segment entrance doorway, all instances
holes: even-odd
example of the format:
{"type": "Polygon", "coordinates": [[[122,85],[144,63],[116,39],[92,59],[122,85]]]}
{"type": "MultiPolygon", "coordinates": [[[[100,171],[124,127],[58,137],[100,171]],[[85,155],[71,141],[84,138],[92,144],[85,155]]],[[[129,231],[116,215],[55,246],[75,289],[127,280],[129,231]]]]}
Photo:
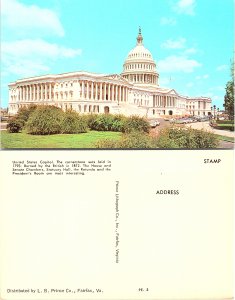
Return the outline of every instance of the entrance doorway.
{"type": "Polygon", "coordinates": [[[173,115],[173,111],[171,110],[169,110],[169,115],[173,115]]]}
{"type": "Polygon", "coordinates": [[[106,106],[104,108],[104,113],[107,114],[109,113],[109,108],[110,107],[106,106]]]}

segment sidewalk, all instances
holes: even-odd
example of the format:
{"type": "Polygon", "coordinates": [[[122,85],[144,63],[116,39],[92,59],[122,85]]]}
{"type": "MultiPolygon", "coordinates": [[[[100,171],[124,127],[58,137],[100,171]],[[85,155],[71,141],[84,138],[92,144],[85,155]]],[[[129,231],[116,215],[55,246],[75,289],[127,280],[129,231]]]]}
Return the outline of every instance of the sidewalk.
{"type": "Polygon", "coordinates": [[[234,137],[234,133],[233,131],[221,130],[216,129],[212,128],[209,124],[209,122],[196,122],[198,123],[194,123],[186,124],[187,127],[190,127],[194,129],[203,129],[209,132],[219,135],[230,137],[234,137]]]}

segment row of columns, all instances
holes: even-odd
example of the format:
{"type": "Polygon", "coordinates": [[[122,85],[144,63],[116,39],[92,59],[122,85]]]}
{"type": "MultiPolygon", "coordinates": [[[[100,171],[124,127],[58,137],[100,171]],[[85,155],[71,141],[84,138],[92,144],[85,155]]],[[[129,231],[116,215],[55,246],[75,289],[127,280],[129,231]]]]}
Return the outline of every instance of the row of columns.
{"type": "Polygon", "coordinates": [[[112,84],[111,83],[95,82],[85,81],[81,81],[80,86],[80,95],[81,99],[90,100],[107,100],[114,101],[127,102],[128,100],[128,88],[124,86],[112,84]]]}
{"type": "Polygon", "coordinates": [[[19,86],[18,89],[19,89],[18,98],[19,101],[34,101],[47,100],[51,100],[53,97],[54,84],[53,86],[52,83],[43,83],[41,84],[35,84],[23,86],[19,86]]]}
{"type": "Polygon", "coordinates": [[[128,81],[135,83],[149,83],[154,84],[158,83],[156,81],[156,75],[144,74],[130,74],[126,76],[124,74],[124,77],[128,79],[128,81]]]}
{"type": "Polygon", "coordinates": [[[153,107],[175,107],[176,105],[176,98],[171,96],[164,96],[158,95],[154,95],[153,98],[153,107]]]}

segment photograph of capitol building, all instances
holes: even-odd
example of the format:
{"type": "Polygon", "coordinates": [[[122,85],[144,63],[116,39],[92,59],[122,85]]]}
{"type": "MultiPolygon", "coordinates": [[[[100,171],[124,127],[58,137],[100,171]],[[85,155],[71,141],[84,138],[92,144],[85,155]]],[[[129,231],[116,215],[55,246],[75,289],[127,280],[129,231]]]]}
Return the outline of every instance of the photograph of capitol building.
{"type": "Polygon", "coordinates": [[[197,116],[206,116],[211,114],[211,98],[207,97],[189,97],[178,94],[176,90],[159,86],[159,76],[157,65],[150,51],[144,46],[142,33],[140,27],[136,45],[128,54],[123,66],[123,70],[121,74],[100,74],[87,71],[81,71],[52,75],[48,75],[26,78],[18,80],[9,84],[9,114],[15,115],[21,107],[27,107],[32,104],[41,105],[51,105],[62,108],[64,110],[73,110],[83,114],[92,113],[101,113],[122,114],[128,116],[135,115],[144,116],[150,118],[156,118],[173,115],[178,116],[188,115],[197,116]]]}

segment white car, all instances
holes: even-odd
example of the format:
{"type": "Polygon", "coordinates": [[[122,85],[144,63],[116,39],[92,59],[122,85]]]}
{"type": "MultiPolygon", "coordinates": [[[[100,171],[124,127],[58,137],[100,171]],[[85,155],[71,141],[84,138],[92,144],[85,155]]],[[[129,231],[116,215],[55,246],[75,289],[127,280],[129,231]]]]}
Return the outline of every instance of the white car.
{"type": "Polygon", "coordinates": [[[149,123],[150,127],[153,128],[154,128],[160,125],[160,122],[155,120],[150,120],[149,123]]]}

